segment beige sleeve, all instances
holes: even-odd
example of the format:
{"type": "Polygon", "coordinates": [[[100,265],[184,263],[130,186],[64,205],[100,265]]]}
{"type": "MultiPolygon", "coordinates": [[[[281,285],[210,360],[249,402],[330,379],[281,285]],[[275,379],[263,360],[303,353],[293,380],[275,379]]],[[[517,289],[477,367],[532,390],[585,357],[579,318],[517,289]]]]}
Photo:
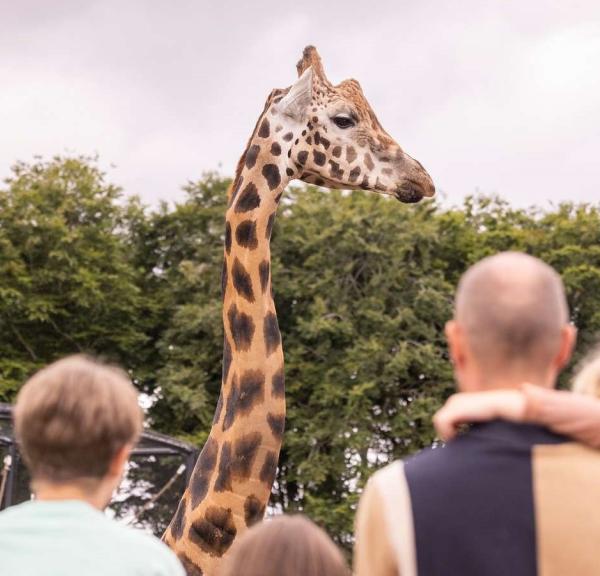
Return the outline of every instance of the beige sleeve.
{"type": "Polygon", "coordinates": [[[570,392],[551,390],[528,386],[525,390],[527,400],[525,420],[549,427],[555,432],[572,438],[593,448],[600,448],[600,400],[587,396],[570,392]]]}
{"type": "Polygon", "coordinates": [[[397,461],[376,472],[369,481],[360,502],[356,523],[355,576],[417,576],[416,550],[412,508],[409,489],[402,461],[397,461]]]}
{"type": "Polygon", "coordinates": [[[356,517],[355,528],[354,571],[355,576],[396,576],[400,573],[397,568],[391,543],[387,533],[384,515],[384,504],[374,482],[370,480],[365,488],[360,501],[356,517]]]}

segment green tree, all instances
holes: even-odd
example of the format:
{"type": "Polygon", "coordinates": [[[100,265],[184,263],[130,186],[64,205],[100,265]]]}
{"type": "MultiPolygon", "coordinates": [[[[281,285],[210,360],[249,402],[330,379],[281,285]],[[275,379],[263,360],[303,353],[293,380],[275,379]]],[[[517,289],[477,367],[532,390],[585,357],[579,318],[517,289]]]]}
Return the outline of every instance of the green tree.
{"type": "MultiPolygon", "coordinates": [[[[354,511],[362,485],[377,467],[436,442],[430,416],[454,388],[443,329],[452,312],[453,293],[463,271],[482,257],[503,250],[521,250],[544,259],[562,274],[580,341],[577,357],[600,336],[600,205],[563,204],[551,210],[517,209],[497,198],[471,197],[461,207],[446,209],[432,202],[406,206],[372,193],[327,191],[310,186],[290,187],[281,203],[273,234],[273,285],[286,356],[287,428],[271,505],[282,510],[303,510],[328,529],[338,542],[350,549],[354,511]]],[[[220,279],[222,266],[226,191],[230,181],[212,173],[186,186],[182,202],[150,210],[135,199],[123,203],[119,189],[109,184],[92,159],[59,157],[51,161],[17,165],[0,196],[0,399],[10,400],[26,376],[39,366],[62,355],[80,350],[98,353],[123,364],[133,374],[137,385],[155,400],[148,415],[153,427],[201,445],[207,436],[220,389],[222,342],[220,279]]],[[[133,473],[139,502],[148,500],[139,487],[161,485],[170,472],[138,468],[133,473]]],[[[170,513],[164,501],[149,524],[161,527],[170,513]]],[[[117,505],[117,512],[127,514],[131,501],[117,505]]],[[[567,370],[561,384],[568,384],[567,370]]]]}
{"type": "Polygon", "coordinates": [[[137,328],[140,308],[140,289],[137,284],[136,272],[129,262],[125,241],[127,232],[126,209],[119,206],[120,189],[106,182],[103,174],[90,158],[56,158],[48,162],[20,163],[15,165],[5,188],[0,190],[0,400],[10,401],[25,378],[42,365],[68,353],[81,352],[96,353],[135,370],[137,352],[146,339],[137,328]]]}

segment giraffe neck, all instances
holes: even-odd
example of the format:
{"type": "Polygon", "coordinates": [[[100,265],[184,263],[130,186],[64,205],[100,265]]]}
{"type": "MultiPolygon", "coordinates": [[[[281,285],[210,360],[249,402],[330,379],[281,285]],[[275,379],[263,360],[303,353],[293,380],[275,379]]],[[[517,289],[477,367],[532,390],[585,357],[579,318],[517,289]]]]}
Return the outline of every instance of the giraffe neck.
{"type": "Polygon", "coordinates": [[[222,388],[209,438],[204,446],[178,510],[165,535],[165,540],[178,554],[189,574],[209,576],[216,573],[221,560],[237,536],[263,517],[275,477],[285,421],[285,404],[283,352],[271,287],[270,258],[270,238],[279,199],[292,174],[287,165],[293,140],[267,111],[260,120],[240,163],[227,208],[223,274],[222,278],[224,342],[222,388]]]}

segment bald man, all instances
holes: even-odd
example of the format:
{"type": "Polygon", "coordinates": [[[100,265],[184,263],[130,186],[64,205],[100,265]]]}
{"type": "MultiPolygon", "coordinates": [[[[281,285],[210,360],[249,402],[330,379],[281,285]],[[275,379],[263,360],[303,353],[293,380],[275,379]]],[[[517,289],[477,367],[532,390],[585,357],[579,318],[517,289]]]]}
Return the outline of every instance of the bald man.
{"type": "MultiPolygon", "coordinates": [[[[585,576],[600,573],[600,453],[571,442],[539,426],[499,421],[473,425],[468,432],[442,447],[423,451],[404,462],[395,462],[372,476],[361,498],[356,524],[355,568],[357,576],[472,576],[585,576]]],[[[502,253],[483,260],[468,270],[460,281],[456,297],[454,319],[447,323],[446,333],[458,388],[462,391],[497,390],[519,388],[525,380],[545,389],[554,387],[558,375],[569,360],[577,333],[570,322],[562,280],[552,268],[531,256],[518,253],[502,253]]]]}

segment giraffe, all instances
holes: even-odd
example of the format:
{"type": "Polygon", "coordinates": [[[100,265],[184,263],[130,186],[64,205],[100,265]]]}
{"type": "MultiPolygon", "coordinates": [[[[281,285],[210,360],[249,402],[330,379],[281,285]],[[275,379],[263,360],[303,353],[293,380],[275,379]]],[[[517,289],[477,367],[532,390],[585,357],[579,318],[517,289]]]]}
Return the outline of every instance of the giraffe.
{"type": "Polygon", "coordinates": [[[349,79],[334,87],[326,77],[316,48],[308,45],[297,65],[298,79],[290,88],[272,90],[237,167],[236,174],[228,193],[222,278],[224,339],[222,387],[209,437],[201,452],[186,490],[163,539],[177,553],[189,576],[215,576],[221,561],[235,539],[249,527],[263,518],[275,477],[285,423],[285,399],[282,343],[271,288],[270,257],[270,238],[279,201],[287,184],[294,178],[326,187],[373,190],[411,204],[434,194],[434,184],[421,164],[406,154],[382,128],[356,80],[349,79]]]}

